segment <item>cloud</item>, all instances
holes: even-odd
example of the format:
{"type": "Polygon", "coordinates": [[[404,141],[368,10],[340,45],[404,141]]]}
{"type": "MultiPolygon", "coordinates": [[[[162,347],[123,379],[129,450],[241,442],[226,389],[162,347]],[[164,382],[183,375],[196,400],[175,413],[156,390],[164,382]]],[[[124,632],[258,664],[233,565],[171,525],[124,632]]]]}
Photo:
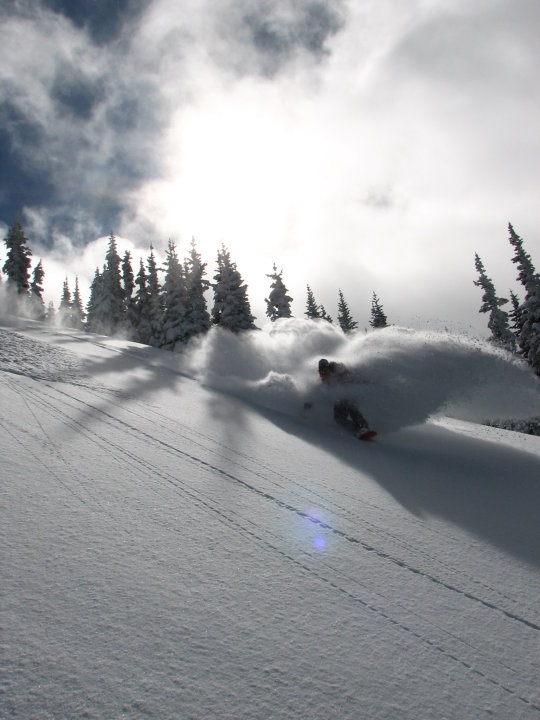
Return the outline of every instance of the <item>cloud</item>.
{"type": "Polygon", "coordinates": [[[214,56],[220,65],[232,67],[240,76],[257,73],[270,78],[274,77],[299,56],[310,56],[312,61],[320,60],[329,54],[327,43],[344,26],[344,11],[342,3],[331,3],[320,0],[305,0],[299,3],[292,0],[283,0],[275,2],[257,0],[257,2],[231,2],[221,9],[216,18],[216,27],[221,30],[223,43],[214,56]],[[232,42],[242,49],[231,53],[232,42]]]}
{"type": "MultiPolygon", "coordinates": [[[[199,79],[223,68],[240,77],[251,73],[273,77],[301,55],[316,63],[328,53],[326,41],[341,28],[342,20],[336,8],[320,0],[266,2],[235,0],[222,4],[218,13],[212,3],[184,3],[171,7],[170,3],[136,0],[68,2],[64,0],[19,0],[2,12],[0,97],[2,101],[2,132],[0,139],[3,173],[7,181],[0,197],[0,216],[11,222],[13,214],[22,207],[46,208],[52,224],[50,231],[76,232],[74,217],[86,212],[90,227],[98,226],[103,233],[137,211],[129,205],[132,191],[162,174],[162,165],[168,151],[160,141],[178,108],[186,106],[200,95],[199,79]],[[200,58],[207,67],[201,76],[200,58]]],[[[85,242],[87,237],[75,237],[76,242],[85,242]]]]}
{"type": "Polygon", "coordinates": [[[78,0],[74,2],[70,0],[41,0],[41,5],[69,19],[76,27],[86,30],[93,42],[99,45],[105,45],[117,39],[121,34],[126,23],[131,21],[139,15],[148,3],[148,0],[116,0],[112,2],[108,0],[78,0]]]}
{"type": "MultiPolygon", "coordinates": [[[[37,6],[34,13],[14,12],[5,18],[2,32],[3,62],[4,70],[1,84],[3,129],[0,150],[5,160],[6,189],[2,195],[2,216],[11,223],[11,215],[22,206],[44,210],[50,219],[49,239],[55,231],[74,233],[77,229],[79,216],[86,214],[90,232],[97,226],[103,233],[115,225],[125,205],[126,193],[156,172],[157,168],[151,145],[167,118],[160,116],[161,101],[156,87],[145,79],[131,58],[124,56],[122,48],[101,50],[83,30],[76,30],[67,18],[37,6]]],[[[86,233],[73,239],[81,243],[89,239],[86,233]]]]}
{"type": "Polygon", "coordinates": [[[474,252],[479,252],[502,295],[516,283],[505,231],[511,219],[534,255],[540,150],[536,139],[540,110],[534,89],[539,69],[534,31],[539,6],[531,0],[466,2],[462,0],[353,2],[313,0],[231,0],[135,1],[70,3],[65,0],[17,0],[0,10],[0,220],[10,225],[16,211],[24,207],[31,240],[45,248],[65,236],[78,248],[113,230],[140,246],[164,246],[169,237],[186,244],[194,234],[205,260],[211,263],[221,242],[227,243],[249,287],[255,314],[263,318],[268,274],[275,261],[282,268],[299,316],[304,312],[306,282],[333,316],[340,286],[361,328],[367,325],[372,290],[376,290],[392,322],[407,323],[410,317],[469,318],[482,328],[486,318],[477,317],[478,293],[474,286],[474,252]]]}
{"type": "Polygon", "coordinates": [[[70,113],[75,120],[86,121],[90,120],[97,108],[105,99],[105,83],[103,78],[93,78],[89,76],[80,68],[75,68],[66,63],[60,63],[57,70],[51,89],[51,97],[58,105],[58,114],[70,113]]]}

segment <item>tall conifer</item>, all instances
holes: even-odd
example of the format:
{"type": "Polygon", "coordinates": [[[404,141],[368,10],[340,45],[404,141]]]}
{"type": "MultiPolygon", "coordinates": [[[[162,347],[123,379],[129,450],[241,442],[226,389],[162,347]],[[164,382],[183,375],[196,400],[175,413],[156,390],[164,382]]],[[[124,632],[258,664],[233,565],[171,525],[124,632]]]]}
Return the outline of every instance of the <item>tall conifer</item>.
{"type": "Polygon", "coordinates": [[[482,299],[482,304],[479,310],[482,313],[489,313],[488,327],[491,331],[491,341],[510,350],[514,350],[515,346],[515,337],[509,328],[508,316],[506,312],[501,310],[501,306],[509,301],[505,298],[501,298],[497,297],[494,285],[491,279],[487,275],[483,264],[478,254],[475,254],[475,267],[478,273],[478,280],[474,281],[475,285],[482,288],[483,292],[482,299]]]}
{"type": "Polygon", "coordinates": [[[247,288],[235,263],[231,261],[230,252],[223,244],[217,257],[217,270],[214,276],[214,305],[212,311],[212,323],[234,332],[238,332],[257,328],[254,323],[255,318],[251,313],[250,303],[247,294],[247,288]]]}
{"type": "Polygon", "coordinates": [[[518,318],[519,326],[517,333],[517,339],[520,351],[530,364],[538,375],[540,375],[540,275],[536,272],[530,255],[524,250],[522,238],[518,236],[511,224],[509,223],[510,243],[514,249],[514,256],[511,261],[516,264],[519,270],[518,279],[525,289],[525,297],[519,308],[518,318]]]}
{"type": "Polygon", "coordinates": [[[282,278],[282,269],[278,274],[276,266],[274,262],[273,269],[273,273],[266,276],[272,280],[270,287],[271,291],[269,297],[265,299],[267,306],[266,315],[273,321],[282,318],[290,318],[292,314],[291,309],[292,297],[287,294],[287,289],[282,278]]]}
{"type": "Polygon", "coordinates": [[[370,326],[375,329],[387,327],[387,317],[377,296],[375,292],[373,292],[371,308],[370,326]]]}
{"type": "Polygon", "coordinates": [[[162,336],[160,345],[167,349],[174,350],[177,343],[183,340],[183,324],[185,317],[187,303],[185,278],[183,268],[179,260],[174,242],[169,240],[165,263],[165,278],[162,289],[164,310],[162,326],[162,336]]]}
{"type": "Polygon", "coordinates": [[[58,311],[58,315],[60,324],[67,327],[72,327],[72,298],[67,276],[63,283],[63,288],[58,311]]]}
{"type": "Polygon", "coordinates": [[[151,244],[150,253],[147,262],[147,278],[148,301],[149,318],[151,331],[149,344],[159,346],[161,342],[163,315],[164,310],[160,284],[158,274],[157,264],[155,258],[154,249],[151,244]]]}
{"type": "Polygon", "coordinates": [[[130,338],[135,334],[136,314],[134,296],[135,287],[134,274],[131,262],[131,253],[126,249],[122,262],[122,280],[125,311],[125,329],[127,334],[130,338]]]}
{"type": "Polygon", "coordinates": [[[320,308],[316,301],[312,290],[308,283],[307,288],[307,297],[306,310],[305,314],[308,319],[318,319],[322,317],[320,308]]]}
{"type": "Polygon", "coordinates": [[[358,324],[352,318],[348,305],[345,300],[342,291],[339,289],[338,316],[338,323],[343,332],[347,334],[350,333],[357,328],[358,324]]]}
{"type": "Polygon", "coordinates": [[[32,315],[37,319],[41,320],[45,319],[46,314],[44,301],[43,298],[43,280],[45,275],[41,259],[35,267],[32,274],[32,281],[30,285],[30,295],[32,315]]]}
{"type": "Polygon", "coordinates": [[[152,331],[150,319],[150,301],[147,283],[147,278],[144,264],[141,257],[139,271],[135,280],[136,289],[134,302],[135,304],[135,341],[145,344],[149,344],[152,336],[152,331]]]}
{"type": "Polygon", "coordinates": [[[189,255],[184,264],[184,272],[186,287],[186,309],[183,324],[183,341],[187,342],[194,336],[207,332],[211,325],[211,321],[207,306],[205,295],[210,286],[210,282],[205,278],[206,266],[197,250],[195,241],[193,238],[189,255]]]}
{"type": "Polygon", "coordinates": [[[31,251],[27,245],[27,239],[24,234],[21,218],[17,215],[13,224],[4,240],[7,250],[7,256],[3,266],[3,271],[7,276],[7,288],[20,296],[28,296],[30,284],[31,251]]]}
{"type": "Polygon", "coordinates": [[[125,314],[124,294],[121,279],[121,259],[118,253],[117,248],[116,239],[112,231],[109,240],[109,244],[105,258],[105,266],[102,281],[103,304],[107,310],[104,319],[104,331],[108,334],[112,334],[122,329],[124,324],[125,314]]]}
{"type": "Polygon", "coordinates": [[[83,329],[86,315],[81,298],[78,277],[76,275],[75,284],[75,288],[73,294],[71,305],[71,316],[72,326],[76,329],[83,329]]]}

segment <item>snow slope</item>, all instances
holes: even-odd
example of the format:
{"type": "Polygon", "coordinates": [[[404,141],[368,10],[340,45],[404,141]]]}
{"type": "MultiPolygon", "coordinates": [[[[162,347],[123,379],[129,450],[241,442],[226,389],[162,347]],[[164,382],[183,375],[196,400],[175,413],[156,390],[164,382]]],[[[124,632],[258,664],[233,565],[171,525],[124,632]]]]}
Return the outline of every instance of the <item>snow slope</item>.
{"type": "Polygon", "coordinates": [[[526,368],[474,340],[394,329],[346,340],[334,328],[294,321],[240,338],[214,332],[188,355],[174,355],[128,342],[4,320],[0,330],[2,632],[0,718],[236,718],[501,718],[540,718],[538,670],[540,626],[539,531],[540,439],[478,425],[488,415],[538,414],[539,384],[526,368]],[[353,387],[367,417],[382,431],[377,443],[361,443],[341,433],[331,420],[332,399],[313,382],[315,362],[320,354],[346,360],[366,381],[353,387]],[[306,398],[314,404],[311,411],[302,410],[306,398]]]}

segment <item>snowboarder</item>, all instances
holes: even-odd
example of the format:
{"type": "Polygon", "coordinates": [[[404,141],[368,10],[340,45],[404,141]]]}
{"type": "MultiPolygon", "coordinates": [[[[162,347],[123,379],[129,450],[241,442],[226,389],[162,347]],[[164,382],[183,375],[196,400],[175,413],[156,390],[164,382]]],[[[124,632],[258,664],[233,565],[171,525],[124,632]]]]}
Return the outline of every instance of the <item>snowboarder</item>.
{"type": "MultiPolygon", "coordinates": [[[[376,433],[368,430],[368,423],[354,402],[346,397],[335,402],[334,407],[334,418],[336,422],[346,429],[355,433],[361,439],[371,439],[376,433]]],[[[322,358],[319,360],[318,369],[320,378],[322,382],[328,385],[352,383],[354,379],[348,369],[344,364],[322,358]]]]}

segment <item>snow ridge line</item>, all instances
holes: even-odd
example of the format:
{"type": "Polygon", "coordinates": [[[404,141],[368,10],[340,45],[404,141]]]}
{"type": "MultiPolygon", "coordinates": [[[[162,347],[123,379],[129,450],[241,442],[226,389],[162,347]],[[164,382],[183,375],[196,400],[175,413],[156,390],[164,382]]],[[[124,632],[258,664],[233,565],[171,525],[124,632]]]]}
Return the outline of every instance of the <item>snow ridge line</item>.
{"type": "MultiPolygon", "coordinates": [[[[540,631],[540,625],[517,614],[506,610],[465,590],[459,588],[451,584],[417,568],[367,543],[312,516],[308,513],[266,492],[205,460],[173,446],[158,438],[149,436],[127,422],[120,420],[104,410],[95,406],[73,397],[57,388],[53,388],[58,392],[104,415],[110,419],[127,427],[138,434],[143,434],[154,442],[181,456],[188,458],[195,463],[210,469],[280,507],[301,517],[345,540],[361,547],[368,552],[372,552],[379,557],[394,564],[399,567],[429,580],[440,587],[443,587],[482,605],[486,608],[500,612],[510,619],[518,622],[536,631],[540,631]]],[[[47,382],[46,384],[49,389],[53,389],[47,382]]]]}

